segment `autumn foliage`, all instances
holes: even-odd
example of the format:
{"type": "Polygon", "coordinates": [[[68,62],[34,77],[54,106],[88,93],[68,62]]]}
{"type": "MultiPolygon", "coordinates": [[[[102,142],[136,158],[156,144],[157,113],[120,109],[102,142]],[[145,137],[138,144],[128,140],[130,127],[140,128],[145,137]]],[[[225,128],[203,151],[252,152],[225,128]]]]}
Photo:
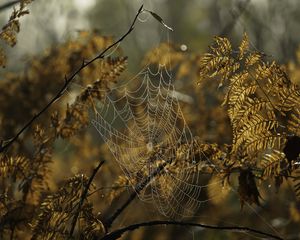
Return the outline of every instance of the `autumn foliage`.
{"type": "MultiPolygon", "coordinates": [[[[194,222],[203,222],[204,217],[214,213],[216,218],[241,219],[235,223],[257,228],[261,226],[250,216],[252,207],[266,212],[261,214],[270,219],[282,215],[291,222],[284,228],[278,228],[274,234],[284,238],[285,234],[296,233],[300,220],[299,200],[300,196],[300,127],[300,108],[299,63],[289,63],[283,67],[267,54],[251,49],[248,35],[244,33],[240,44],[236,48],[226,37],[215,37],[205,54],[187,51],[174,43],[162,43],[146,54],[140,67],[155,69],[162,65],[166,66],[174,81],[175,92],[182,111],[172,109],[181,119],[174,121],[179,130],[186,124],[190,128],[192,138],[175,145],[170,144],[144,145],[141,151],[148,151],[140,170],[136,172],[122,172],[109,149],[91,124],[96,118],[99,106],[104,104],[108,92],[128,79],[136,78],[141,81],[143,76],[130,73],[127,68],[128,59],[119,48],[112,56],[98,59],[83,67],[71,83],[67,78],[97,54],[115,42],[113,37],[100,35],[96,32],[79,31],[76,38],[70,38],[64,44],[50,48],[41,56],[32,56],[24,71],[16,73],[6,72],[1,76],[0,89],[0,232],[0,239],[102,239],[114,230],[143,220],[148,221],[160,218],[178,220],[180,214],[193,205],[188,212],[194,222]],[[144,214],[144,205],[137,197],[152,196],[154,208],[148,214],[144,214]],[[10,143],[24,125],[38,114],[38,118],[27,126],[24,132],[10,143]],[[273,214],[271,209],[288,199],[285,213],[276,208],[273,214]],[[175,182],[188,167],[190,178],[180,179],[182,187],[175,182]],[[121,222],[118,217],[127,211],[132,215],[121,222]],[[40,114],[40,110],[49,104],[52,105],[40,114]],[[66,87],[57,97],[62,86],[66,87]],[[147,172],[150,165],[152,170],[147,172]]],[[[29,13],[28,8],[31,2],[23,0],[13,12],[0,34],[3,43],[13,47],[16,43],[16,35],[20,29],[19,18],[29,13]]],[[[160,235],[174,239],[176,227],[150,232],[145,228],[136,233],[124,234],[124,239],[145,239],[149,235],[153,239],[160,235]]],[[[10,59],[0,46],[0,64],[3,68],[10,59]]],[[[208,224],[222,225],[222,221],[207,219],[208,224]]],[[[233,240],[242,233],[226,232],[233,240]]],[[[127,155],[135,154],[134,150],[128,148],[127,155]]],[[[133,82],[130,89],[136,89],[137,83],[133,82]]],[[[158,20],[164,24],[158,15],[151,13],[158,20]]],[[[115,240],[123,234],[116,234],[115,240]]],[[[136,109],[141,115],[143,110],[136,109]]]]}

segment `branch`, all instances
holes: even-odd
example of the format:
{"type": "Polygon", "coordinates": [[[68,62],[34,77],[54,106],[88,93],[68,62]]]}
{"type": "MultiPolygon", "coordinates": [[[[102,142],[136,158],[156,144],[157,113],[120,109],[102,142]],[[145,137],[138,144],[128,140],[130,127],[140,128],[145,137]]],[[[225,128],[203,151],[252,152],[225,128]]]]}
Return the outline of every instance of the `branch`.
{"type": "Polygon", "coordinates": [[[109,46],[94,58],[86,62],[83,62],[81,66],[68,78],[66,77],[64,85],[61,88],[58,92],[47,105],[42,108],[42,110],[33,116],[31,120],[29,120],[17,134],[10,140],[6,143],[4,145],[0,146],[0,153],[1,153],[10,147],[19,137],[28,127],[30,127],[33,122],[40,117],[43,113],[47,111],[50,106],[60,98],[64,93],[68,86],[73,80],[77,74],[81,72],[86,67],[94,62],[99,59],[103,59],[104,58],[107,51],[108,51],[121,42],[130,34],[133,29],[138,17],[143,11],[143,4],[139,9],[136,15],[127,32],[115,42],[109,46]]]}
{"type": "MultiPolygon", "coordinates": [[[[188,226],[193,227],[201,227],[201,228],[217,230],[224,231],[238,232],[256,234],[262,237],[267,237],[273,239],[284,240],[281,237],[268,233],[258,230],[246,227],[234,226],[224,226],[208,225],[197,223],[190,222],[168,221],[152,221],[148,222],[144,222],[131,225],[128,226],[114,231],[110,233],[109,233],[99,240],[115,240],[120,238],[124,233],[129,231],[133,231],[141,227],[157,226],[162,225],[188,226]]],[[[93,239],[96,240],[97,238],[93,239]]]]}
{"type": "Polygon", "coordinates": [[[137,184],[134,188],[134,190],[126,201],[121,207],[117,209],[113,215],[106,220],[104,220],[102,221],[104,226],[106,230],[110,228],[113,223],[119,216],[129,205],[142,190],[147,186],[150,181],[160,173],[169,162],[164,162],[166,163],[162,164],[158,167],[146,178],[141,182],[137,184]]]}
{"type": "Polygon", "coordinates": [[[0,6],[0,11],[2,11],[14,5],[15,5],[15,4],[20,2],[20,0],[14,0],[16,1],[12,1],[4,4],[0,6]]]}
{"type": "Polygon", "coordinates": [[[69,234],[69,238],[71,239],[73,235],[74,230],[76,225],[79,214],[80,214],[81,208],[83,204],[85,199],[86,199],[88,192],[89,189],[91,184],[97,173],[101,167],[104,163],[104,161],[100,161],[97,167],[93,170],[92,174],[89,179],[87,185],[85,187],[81,197],[80,200],[77,210],[74,215],[72,222],[71,229],[69,234]]]}

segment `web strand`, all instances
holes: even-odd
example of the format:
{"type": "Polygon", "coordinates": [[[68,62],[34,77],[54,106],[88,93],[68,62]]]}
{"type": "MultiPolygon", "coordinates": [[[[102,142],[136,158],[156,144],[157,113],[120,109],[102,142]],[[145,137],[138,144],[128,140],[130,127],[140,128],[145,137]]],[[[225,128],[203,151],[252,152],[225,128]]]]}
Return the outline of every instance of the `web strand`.
{"type": "Polygon", "coordinates": [[[150,178],[159,167],[164,165],[161,171],[153,177],[142,191],[138,192],[140,200],[154,202],[157,208],[162,214],[175,218],[179,218],[187,216],[192,216],[202,203],[209,201],[209,199],[202,199],[203,189],[209,186],[203,183],[199,172],[195,171],[196,164],[191,143],[193,136],[184,119],[178,99],[174,93],[173,80],[165,65],[159,65],[157,71],[147,68],[136,81],[123,87],[115,88],[105,95],[105,99],[101,105],[97,106],[97,114],[92,123],[108,146],[126,176],[139,182],[146,178],[150,178]],[[183,143],[191,146],[182,154],[189,154],[183,162],[177,162],[179,148],[183,143]]]}

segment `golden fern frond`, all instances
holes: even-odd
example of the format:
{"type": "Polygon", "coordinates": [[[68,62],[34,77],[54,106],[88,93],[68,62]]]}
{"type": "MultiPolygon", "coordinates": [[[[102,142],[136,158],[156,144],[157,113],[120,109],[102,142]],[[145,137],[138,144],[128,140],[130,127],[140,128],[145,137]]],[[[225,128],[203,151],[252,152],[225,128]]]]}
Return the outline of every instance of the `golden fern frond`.
{"type": "Polygon", "coordinates": [[[26,172],[29,168],[29,160],[24,157],[19,156],[17,157],[2,157],[0,163],[0,174],[1,178],[6,179],[10,177],[14,181],[26,175],[26,172]]]}
{"type": "MultiPolygon", "coordinates": [[[[222,105],[229,104],[230,104],[229,100],[229,96],[231,96],[231,93],[236,89],[242,86],[248,79],[249,74],[248,73],[247,71],[242,71],[237,73],[236,73],[230,78],[229,83],[228,89],[224,98],[222,105]]],[[[231,103],[232,105],[232,102],[231,103]]]]}
{"type": "Polygon", "coordinates": [[[259,63],[262,58],[262,54],[259,52],[252,52],[248,54],[245,58],[245,67],[248,68],[252,67],[252,66],[257,64],[258,63],[259,63]]]}
{"type": "Polygon", "coordinates": [[[125,176],[124,175],[120,175],[116,180],[113,185],[110,189],[111,189],[109,193],[109,197],[108,198],[109,202],[111,202],[116,198],[122,193],[126,190],[129,188],[127,187],[133,186],[137,184],[139,184],[138,183],[137,179],[132,179],[134,178],[129,179],[125,176]]]}
{"type": "Polygon", "coordinates": [[[212,173],[218,169],[218,174],[223,173],[223,169],[225,175],[229,172],[228,169],[235,166],[234,165],[237,163],[230,159],[229,154],[231,150],[231,146],[227,145],[224,146],[224,149],[222,149],[216,144],[203,144],[199,139],[195,138],[195,141],[199,141],[197,144],[197,146],[195,154],[196,161],[203,162],[207,161],[210,163],[214,163],[212,164],[208,164],[202,165],[200,164],[196,166],[196,170],[201,172],[202,171],[208,173],[206,172],[212,173]]]}
{"type": "MultiPolygon", "coordinates": [[[[87,86],[76,98],[73,104],[67,104],[67,107],[64,119],[60,119],[58,112],[54,113],[51,118],[52,124],[55,128],[56,132],[56,135],[60,136],[63,138],[68,138],[72,136],[89,125],[89,108],[95,106],[94,99],[102,101],[106,93],[116,82],[116,78],[126,69],[127,65],[127,57],[117,57],[115,58],[108,58],[101,61],[97,67],[99,71],[97,80],[87,86]]],[[[86,74],[88,73],[83,73],[83,78],[86,74]]],[[[89,71],[92,69],[83,69],[89,71]]]]}
{"type": "Polygon", "coordinates": [[[232,51],[232,47],[230,42],[227,38],[223,37],[215,36],[214,39],[214,43],[215,45],[210,46],[210,50],[216,55],[222,55],[227,56],[225,55],[230,55],[232,51]]]}
{"type": "Polygon", "coordinates": [[[49,164],[51,161],[51,156],[48,156],[48,150],[44,149],[40,149],[39,156],[35,155],[36,156],[35,161],[20,156],[16,157],[10,157],[2,158],[0,162],[0,173],[3,183],[3,192],[7,191],[13,194],[11,197],[15,194],[15,190],[22,192],[23,196],[23,201],[25,201],[29,193],[32,193],[31,197],[35,197],[34,196],[38,197],[37,195],[33,195],[33,193],[38,193],[42,190],[47,186],[47,176],[49,172],[49,164]]]}
{"type": "Polygon", "coordinates": [[[50,166],[49,166],[52,162],[52,157],[54,138],[53,136],[49,136],[44,129],[37,125],[34,131],[33,141],[35,150],[33,157],[34,161],[30,161],[30,167],[29,176],[24,180],[22,189],[24,194],[24,200],[29,192],[34,193],[39,193],[47,187],[47,178],[50,172],[50,166]]]}
{"type": "Polygon", "coordinates": [[[94,98],[98,100],[102,100],[105,96],[105,92],[109,90],[116,81],[117,77],[121,75],[122,72],[126,69],[127,65],[127,57],[117,57],[115,58],[108,58],[105,63],[101,66],[102,70],[100,74],[99,73],[99,78],[92,83],[92,84],[87,86],[82,93],[78,96],[77,101],[83,102],[86,103],[88,99],[92,101],[91,97],[92,98],[94,98]]]}
{"type": "Polygon", "coordinates": [[[244,108],[245,103],[251,99],[249,96],[254,95],[258,87],[256,84],[250,84],[252,85],[237,87],[233,89],[232,93],[229,98],[229,102],[230,106],[228,110],[228,114],[233,124],[236,121],[238,116],[244,108]]]}
{"type": "MultiPolygon", "coordinates": [[[[25,15],[29,14],[29,10],[26,8],[29,3],[33,1],[31,0],[21,0],[19,3],[19,7],[14,9],[10,16],[8,23],[3,26],[1,31],[0,32],[0,39],[4,41],[7,44],[12,47],[17,43],[17,34],[19,33],[20,29],[20,18],[25,15]]],[[[5,65],[7,60],[6,55],[4,51],[0,45],[0,66],[5,67],[5,65]]]]}
{"type": "Polygon", "coordinates": [[[242,149],[245,149],[246,153],[250,155],[251,156],[256,155],[260,152],[265,150],[274,148],[278,149],[282,146],[283,146],[286,141],[282,136],[275,133],[271,133],[270,131],[260,131],[249,139],[246,140],[242,149]]]}
{"type": "Polygon", "coordinates": [[[276,73],[278,69],[278,66],[275,61],[270,62],[272,63],[261,61],[256,65],[255,72],[255,79],[259,79],[262,83],[262,80],[266,80],[270,87],[272,87],[271,84],[276,84],[274,83],[280,80],[280,79],[276,73]]]}
{"type": "Polygon", "coordinates": [[[227,79],[240,68],[240,63],[233,58],[232,49],[230,42],[227,38],[215,37],[214,40],[214,44],[210,46],[210,53],[206,53],[199,61],[199,69],[200,79],[208,76],[213,77],[217,76],[221,76],[220,87],[223,83],[223,81],[227,79]]]}
{"type": "MultiPolygon", "coordinates": [[[[249,149],[245,148],[244,145],[250,142],[252,143],[250,144],[256,143],[254,145],[254,149],[259,149],[261,146],[263,150],[265,146],[265,142],[260,143],[259,139],[256,139],[257,134],[263,133],[266,137],[267,136],[271,137],[274,134],[268,134],[268,132],[272,133],[272,131],[276,129],[278,126],[278,121],[275,119],[271,119],[273,118],[268,119],[263,116],[259,114],[255,114],[250,116],[249,116],[248,120],[245,122],[242,128],[237,130],[235,136],[234,134],[232,153],[236,153],[240,147],[248,152],[249,152],[249,149]]],[[[270,144],[270,147],[272,147],[272,144],[270,144]]]]}
{"type": "Polygon", "coordinates": [[[264,179],[269,179],[275,177],[279,177],[283,175],[287,171],[288,161],[285,157],[285,154],[281,151],[277,150],[273,150],[269,153],[264,154],[260,163],[260,167],[264,170],[263,171],[261,175],[264,179]]]}
{"type": "MultiPolygon", "coordinates": [[[[69,228],[75,213],[77,211],[79,202],[81,198],[82,192],[88,181],[87,177],[83,175],[76,175],[66,181],[60,189],[56,192],[45,197],[40,206],[38,218],[33,228],[33,235],[32,239],[67,239],[69,232],[69,228]]],[[[85,208],[86,202],[80,212],[85,208]]]]}
{"type": "Polygon", "coordinates": [[[10,17],[8,22],[4,27],[3,25],[2,30],[0,33],[0,39],[1,39],[7,43],[8,45],[13,46],[17,43],[16,35],[20,30],[20,23],[19,21],[22,16],[29,14],[29,10],[27,9],[26,8],[29,3],[33,1],[31,0],[21,0],[19,4],[19,8],[17,10],[15,7],[10,17]]]}
{"type": "Polygon", "coordinates": [[[300,109],[295,109],[295,112],[290,115],[290,119],[288,121],[288,126],[287,124],[288,129],[291,133],[295,135],[300,136],[300,109]]]}
{"type": "Polygon", "coordinates": [[[108,67],[104,76],[101,76],[101,78],[106,80],[107,81],[115,81],[115,80],[127,67],[127,57],[119,57],[113,58],[109,57],[107,60],[108,66],[110,67],[108,67]]]}
{"type": "Polygon", "coordinates": [[[300,169],[298,169],[293,173],[295,174],[293,174],[295,178],[294,177],[293,185],[296,196],[299,201],[300,199],[300,169]]]}
{"type": "Polygon", "coordinates": [[[281,88],[281,91],[278,92],[278,97],[279,97],[277,105],[278,108],[285,112],[286,112],[290,111],[294,109],[297,111],[300,107],[300,91],[297,87],[297,86],[293,84],[288,88],[281,88]]]}
{"type": "Polygon", "coordinates": [[[244,58],[245,53],[249,50],[249,38],[247,34],[245,33],[244,32],[243,38],[240,44],[239,49],[239,58],[240,60],[244,58]]]}
{"type": "Polygon", "coordinates": [[[258,98],[252,97],[253,98],[248,97],[242,106],[242,108],[238,111],[236,112],[235,119],[233,120],[233,124],[234,124],[236,129],[240,128],[248,119],[249,117],[250,116],[258,112],[260,112],[263,110],[268,111],[268,112],[272,110],[272,106],[270,102],[270,101],[258,98]]]}
{"type": "MultiPolygon", "coordinates": [[[[227,110],[231,123],[233,135],[233,142],[230,154],[231,158],[236,159],[248,166],[256,166],[262,164],[264,167],[268,161],[274,163],[271,167],[266,170],[265,174],[275,175],[275,163],[278,158],[277,151],[281,151],[287,142],[286,134],[286,130],[295,135],[295,133],[299,134],[299,88],[291,82],[284,70],[274,61],[270,62],[265,61],[263,53],[249,51],[249,41],[248,36],[244,34],[243,39],[239,47],[238,51],[233,51],[231,46],[225,38],[217,38],[209,53],[206,53],[200,61],[200,77],[216,78],[222,86],[224,79],[228,79],[225,88],[225,95],[223,105],[227,105],[227,110]],[[271,151],[270,155],[266,155],[264,160],[260,159],[263,155],[271,151]]],[[[289,162],[282,160],[277,166],[289,168],[289,162]]]]}
{"type": "Polygon", "coordinates": [[[97,239],[103,237],[103,236],[105,232],[105,228],[102,222],[95,216],[93,212],[93,208],[92,204],[85,204],[82,209],[82,213],[80,217],[79,222],[81,229],[80,235],[80,239],[84,240],[97,239]]]}

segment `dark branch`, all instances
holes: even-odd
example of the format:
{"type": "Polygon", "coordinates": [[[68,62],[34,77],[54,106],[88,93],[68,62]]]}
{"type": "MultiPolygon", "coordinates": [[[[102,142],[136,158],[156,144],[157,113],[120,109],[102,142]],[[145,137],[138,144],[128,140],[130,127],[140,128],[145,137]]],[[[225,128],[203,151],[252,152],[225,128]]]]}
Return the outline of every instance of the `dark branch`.
{"type": "Polygon", "coordinates": [[[151,180],[159,174],[161,173],[161,172],[164,168],[169,162],[165,162],[167,163],[162,164],[153,171],[149,176],[139,183],[134,187],[134,190],[126,201],[127,202],[124,202],[122,206],[116,210],[114,214],[106,220],[102,220],[103,223],[106,229],[106,230],[110,228],[113,223],[119,216],[129,205],[135,198],[148,184],[151,180]]]}
{"type": "MultiPolygon", "coordinates": [[[[128,226],[114,231],[110,233],[109,233],[99,240],[115,240],[120,238],[124,233],[129,231],[133,231],[141,227],[157,226],[164,225],[188,226],[193,227],[199,227],[207,229],[211,229],[215,230],[226,231],[236,232],[247,233],[255,234],[261,237],[267,237],[273,239],[284,240],[281,237],[268,233],[259,230],[246,227],[234,226],[221,226],[209,225],[197,223],[190,222],[168,221],[152,221],[148,222],[144,222],[131,225],[128,226]]],[[[99,238],[95,238],[94,240],[95,240],[99,238]]]]}
{"type": "Polygon", "coordinates": [[[0,146],[0,153],[4,151],[10,147],[19,137],[26,129],[30,127],[35,120],[39,118],[42,114],[48,110],[48,108],[62,96],[70,83],[72,82],[76,75],[82,71],[82,69],[86,68],[86,67],[94,62],[99,59],[103,59],[108,51],[121,42],[130,34],[133,29],[139,15],[143,10],[143,4],[139,9],[136,15],[127,32],[115,42],[109,46],[94,58],[88,61],[83,63],[70,77],[65,79],[64,84],[58,92],[46,106],[44,106],[40,112],[33,116],[31,120],[29,120],[17,134],[11,139],[6,143],[4,145],[0,146]]]}
{"type": "Polygon", "coordinates": [[[16,1],[12,1],[4,4],[0,6],[0,11],[2,11],[8,8],[9,8],[14,5],[20,2],[20,0],[14,0],[16,1]]]}
{"type": "Polygon", "coordinates": [[[100,161],[97,167],[93,170],[92,174],[89,179],[87,185],[85,187],[81,197],[80,200],[77,210],[74,215],[71,226],[71,229],[69,234],[69,238],[71,239],[73,235],[74,230],[76,225],[79,214],[80,214],[81,208],[83,204],[85,199],[86,199],[88,192],[89,189],[91,184],[97,173],[101,167],[104,163],[104,161],[100,161]]]}

